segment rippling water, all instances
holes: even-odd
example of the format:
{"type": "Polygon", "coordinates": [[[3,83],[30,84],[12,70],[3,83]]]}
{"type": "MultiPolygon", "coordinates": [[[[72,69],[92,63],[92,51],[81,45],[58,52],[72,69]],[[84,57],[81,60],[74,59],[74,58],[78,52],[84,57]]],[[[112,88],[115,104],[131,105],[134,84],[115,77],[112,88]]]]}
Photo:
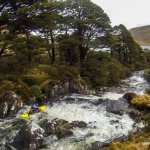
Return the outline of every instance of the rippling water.
{"type": "MultiPolygon", "coordinates": [[[[71,123],[73,121],[82,121],[88,124],[87,128],[82,129],[80,128],[73,128],[73,136],[59,140],[57,138],[54,134],[44,139],[44,143],[48,145],[47,150],[87,150],[93,142],[97,141],[106,142],[111,141],[116,138],[124,135],[127,136],[132,130],[132,132],[136,130],[133,126],[135,122],[126,114],[122,115],[122,116],[115,114],[107,112],[104,105],[96,105],[92,102],[97,100],[101,98],[105,99],[107,98],[111,100],[117,100],[122,97],[124,93],[129,91],[132,92],[136,92],[142,94],[144,93],[144,89],[149,85],[142,77],[144,72],[136,72],[133,76],[127,79],[123,80],[124,84],[122,87],[122,91],[118,93],[118,91],[109,91],[104,94],[100,97],[91,95],[80,95],[74,94],[68,97],[67,96],[59,102],[53,104],[53,106],[48,106],[44,113],[42,115],[43,119],[46,118],[52,121],[54,118],[63,119],[71,123]],[[69,100],[65,101],[66,98],[71,98],[75,100],[69,100]]],[[[0,123],[0,129],[7,130],[13,127],[12,124],[13,120],[2,120],[0,123]]],[[[32,115],[29,121],[34,129],[38,128],[38,119],[39,121],[38,115],[41,113],[32,115]]],[[[6,138],[5,138],[4,134],[0,133],[0,137],[1,139],[0,144],[5,143],[6,138]]],[[[29,109],[28,106],[21,110],[18,114],[22,111],[22,112],[29,109]]],[[[18,131],[14,129],[14,133],[11,131],[12,136],[18,131]]]]}

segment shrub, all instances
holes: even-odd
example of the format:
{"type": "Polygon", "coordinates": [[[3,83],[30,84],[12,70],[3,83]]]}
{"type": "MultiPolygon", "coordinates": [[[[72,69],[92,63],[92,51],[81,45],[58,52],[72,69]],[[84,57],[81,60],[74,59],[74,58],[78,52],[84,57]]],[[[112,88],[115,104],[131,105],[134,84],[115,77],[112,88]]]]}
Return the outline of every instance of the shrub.
{"type": "Polygon", "coordinates": [[[24,75],[22,78],[22,80],[30,86],[34,85],[38,85],[42,83],[43,82],[48,79],[48,75],[42,74],[44,75],[24,75]]]}
{"type": "Polygon", "coordinates": [[[5,80],[1,83],[0,90],[0,95],[4,93],[3,92],[7,91],[7,90],[11,91],[15,91],[16,85],[16,83],[11,81],[5,80]]]}
{"type": "Polygon", "coordinates": [[[150,95],[143,95],[141,96],[137,96],[133,98],[131,102],[133,103],[131,104],[135,104],[133,105],[143,108],[150,108],[150,95]]]}
{"type": "Polygon", "coordinates": [[[31,91],[30,89],[31,97],[35,96],[36,97],[40,97],[42,94],[42,92],[39,86],[35,85],[34,85],[30,87],[31,91]]]}

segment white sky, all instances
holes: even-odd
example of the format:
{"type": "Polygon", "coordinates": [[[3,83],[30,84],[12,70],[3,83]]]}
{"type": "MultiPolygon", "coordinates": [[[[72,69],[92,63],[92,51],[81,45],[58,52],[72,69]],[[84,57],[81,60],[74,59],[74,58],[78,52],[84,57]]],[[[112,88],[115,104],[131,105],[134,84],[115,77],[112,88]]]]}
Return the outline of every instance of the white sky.
{"type": "Polygon", "coordinates": [[[150,0],[90,0],[93,2],[98,5],[106,12],[109,17],[111,21],[113,26],[115,25],[124,24],[128,29],[139,26],[146,25],[150,25],[150,0]]]}

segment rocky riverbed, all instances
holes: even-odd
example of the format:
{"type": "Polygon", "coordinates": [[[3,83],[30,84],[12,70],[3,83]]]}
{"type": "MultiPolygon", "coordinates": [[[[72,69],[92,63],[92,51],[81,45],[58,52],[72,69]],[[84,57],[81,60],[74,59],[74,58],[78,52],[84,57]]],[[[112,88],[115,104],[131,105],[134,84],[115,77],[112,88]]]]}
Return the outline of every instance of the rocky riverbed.
{"type": "MultiPolygon", "coordinates": [[[[25,120],[19,118],[19,113],[26,111],[31,107],[27,106],[22,107],[20,111],[14,116],[8,117],[0,120],[0,149],[3,150],[39,150],[37,149],[46,150],[96,150],[102,147],[107,145],[117,138],[121,140],[126,140],[129,134],[141,129],[143,126],[142,122],[136,123],[133,116],[138,114],[132,107],[126,98],[122,98],[124,94],[130,92],[139,94],[143,94],[146,87],[150,85],[143,79],[143,71],[134,73],[132,77],[129,78],[122,81],[122,85],[120,87],[108,88],[104,88],[95,95],[89,95],[75,94],[67,95],[52,104],[47,106],[46,110],[44,112],[31,115],[30,119],[25,120]]],[[[11,106],[4,115],[13,110],[11,106]]],[[[18,104],[17,107],[18,110],[18,104]]]]}

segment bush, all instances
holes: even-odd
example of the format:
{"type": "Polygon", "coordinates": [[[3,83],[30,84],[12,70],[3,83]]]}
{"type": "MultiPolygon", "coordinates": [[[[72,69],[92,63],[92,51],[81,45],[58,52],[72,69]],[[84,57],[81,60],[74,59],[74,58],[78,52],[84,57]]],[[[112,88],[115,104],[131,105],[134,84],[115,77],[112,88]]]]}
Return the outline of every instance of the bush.
{"type": "Polygon", "coordinates": [[[82,64],[81,73],[82,77],[87,78],[90,80],[90,85],[91,83],[93,87],[105,86],[109,86],[118,85],[122,79],[130,75],[131,75],[131,70],[119,63],[117,60],[113,59],[110,58],[110,53],[106,52],[90,52],[88,55],[87,60],[82,64]]]}
{"type": "Polygon", "coordinates": [[[140,107],[141,108],[150,108],[150,95],[144,95],[140,96],[137,96],[132,99],[131,103],[135,105],[136,106],[140,107]]]}
{"type": "Polygon", "coordinates": [[[16,83],[11,81],[5,80],[1,83],[0,88],[0,95],[4,93],[4,92],[9,90],[10,91],[15,91],[16,87],[16,83]]]}
{"type": "Polygon", "coordinates": [[[31,91],[30,89],[31,97],[35,97],[33,96],[37,97],[40,97],[42,94],[42,92],[39,86],[35,85],[34,85],[30,87],[31,91]]]}
{"type": "Polygon", "coordinates": [[[49,78],[48,75],[42,74],[44,75],[24,75],[22,78],[22,80],[30,86],[35,85],[39,85],[40,84],[49,78]]]}

